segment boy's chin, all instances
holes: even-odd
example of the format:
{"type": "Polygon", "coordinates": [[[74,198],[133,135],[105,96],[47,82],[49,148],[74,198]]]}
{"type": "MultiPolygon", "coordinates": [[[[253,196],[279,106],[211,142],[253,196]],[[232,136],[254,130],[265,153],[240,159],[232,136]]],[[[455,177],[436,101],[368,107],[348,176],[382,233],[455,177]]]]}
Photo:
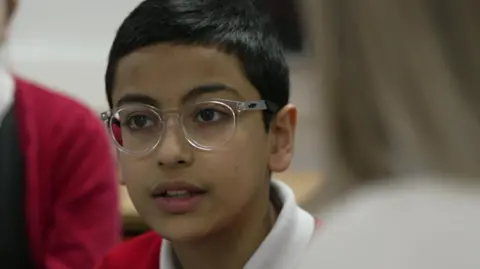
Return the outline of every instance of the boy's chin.
{"type": "Polygon", "coordinates": [[[215,223],[203,223],[197,219],[191,220],[187,217],[184,219],[180,217],[176,218],[175,217],[172,219],[165,219],[160,222],[156,224],[151,226],[161,237],[170,241],[175,242],[193,242],[207,237],[215,232],[215,223]]]}

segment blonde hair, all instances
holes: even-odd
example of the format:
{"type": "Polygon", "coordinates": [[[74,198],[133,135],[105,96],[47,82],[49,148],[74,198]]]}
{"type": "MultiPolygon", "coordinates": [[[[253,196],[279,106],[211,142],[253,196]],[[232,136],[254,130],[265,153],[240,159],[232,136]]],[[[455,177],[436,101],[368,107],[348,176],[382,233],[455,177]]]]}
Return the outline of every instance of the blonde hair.
{"type": "Polygon", "coordinates": [[[374,179],[392,177],[403,173],[423,171],[480,178],[480,15],[480,1],[472,0],[439,1],[435,0],[417,0],[413,1],[397,0],[304,0],[304,7],[313,50],[320,74],[322,96],[320,102],[326,123],[322,128],[326,133],[329,162],[326,166],[326,184],[321,192],[325,199],[352,184],[374,179]],[[403,167],[398,163],[406,163],[403,167]]]}

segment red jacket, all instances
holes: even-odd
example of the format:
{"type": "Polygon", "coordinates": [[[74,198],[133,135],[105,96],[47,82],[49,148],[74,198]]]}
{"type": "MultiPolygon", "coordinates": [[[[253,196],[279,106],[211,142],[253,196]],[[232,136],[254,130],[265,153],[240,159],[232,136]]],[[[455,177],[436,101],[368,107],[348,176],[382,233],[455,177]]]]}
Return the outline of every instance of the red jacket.
{"type": "Polygon", "coordinates": [[[96,268],[97,269],[158,269],[160,264],[159,261],[162,238],[155,232],[148,232],[121,244],[108,254],[96,268]]]}
{"type": "Polygon", "coordinates": [[[15,112],[19,128],[20,144],[25,157],[26,185],[26,214],[29,245],[35,268],[48,269],[92,269],[105,253],[120,240],[120,217],[118,213],[116,171],[112,148],[104,127],[97,117],[85,107],[70,99],[20,79],[16,79],[15,112]]]}

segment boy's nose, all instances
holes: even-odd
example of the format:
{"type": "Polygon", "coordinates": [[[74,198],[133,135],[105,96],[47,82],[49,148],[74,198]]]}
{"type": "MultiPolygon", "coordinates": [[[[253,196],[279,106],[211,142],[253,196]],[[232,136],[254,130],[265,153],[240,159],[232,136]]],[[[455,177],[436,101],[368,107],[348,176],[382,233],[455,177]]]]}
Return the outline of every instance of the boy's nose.
{"type": "Polygon", "coordinates": [[[156,154],[157,162],[159,166],[169,167],[184,166],[189,166],[193,161],[193,156],[191,148],[188,144],[181,129],[179,125],[173,126],[167,123],[166,129],[160,142],[156,150],[156,154]]]}

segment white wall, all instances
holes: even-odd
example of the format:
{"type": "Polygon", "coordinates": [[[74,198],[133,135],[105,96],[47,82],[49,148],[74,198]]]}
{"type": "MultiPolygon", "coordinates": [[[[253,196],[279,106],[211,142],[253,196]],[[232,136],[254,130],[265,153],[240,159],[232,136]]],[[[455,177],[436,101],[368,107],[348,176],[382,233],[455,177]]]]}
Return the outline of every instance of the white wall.
{"type": "Polygon", "coordinates": [[[121,21],[139,1],[135,0],[83,0],[79,1],[69,0],[20,0],[20,6],[11,32],[9,48],[9,58],[16,72],[65,92],[80,99],[96,109],[100,109],[106,106],[103,83],[103,76],[107,53],[114,36],[115,32],[121,21]]]}

